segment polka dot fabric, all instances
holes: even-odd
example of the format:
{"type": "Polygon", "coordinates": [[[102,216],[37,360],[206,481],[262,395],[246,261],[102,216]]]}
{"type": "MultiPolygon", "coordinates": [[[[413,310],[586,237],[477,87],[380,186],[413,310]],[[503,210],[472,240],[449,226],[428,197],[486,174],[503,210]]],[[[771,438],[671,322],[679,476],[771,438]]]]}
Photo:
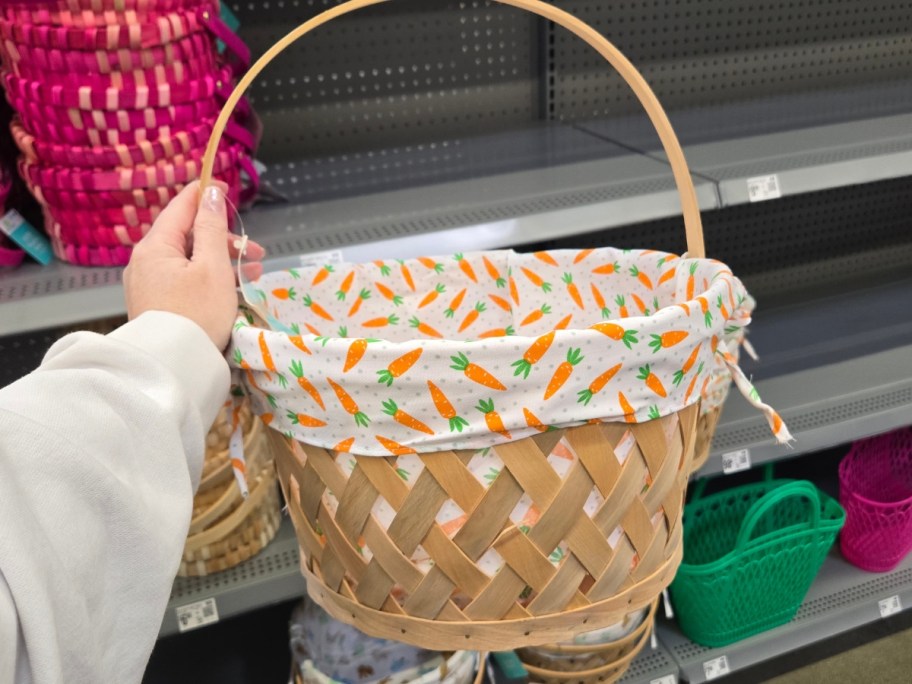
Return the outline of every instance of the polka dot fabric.
{"type": "Polygon", "coordinates": [[[254,312],[274,321],[273,330],[260,327],[249,310],[237,322],[229,357],[241,371],[257,411],[276,429],[303,442],[343,452],[381,456],[454,449],[477,449],[526,437],[553,427],[567,427],[591,421],[641,422],[669,415],[705,397],[719,396],[717,382],[729,383],[728,368],[719,348],[737,347],[753,305],[744,287],[722,262],[704,259],[685,259],[661,251],[604,249],[527,254],[499,251],[350,265],[340,264],[267,274],[254,285],[254,312]]]}

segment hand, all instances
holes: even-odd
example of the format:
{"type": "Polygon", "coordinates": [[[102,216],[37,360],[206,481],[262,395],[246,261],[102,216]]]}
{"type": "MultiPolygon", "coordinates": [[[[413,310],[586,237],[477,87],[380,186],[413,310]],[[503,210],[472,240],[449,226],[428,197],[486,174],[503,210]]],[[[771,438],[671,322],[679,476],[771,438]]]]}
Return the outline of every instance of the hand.
{"type": "MultiPolygon", "coordinates": [[[[134,249],[132,257],[124,273],[124,283],[128,315],[132,320],[147,311],[156,310],[179,314],[197,323],[209,336],[218,349],[223,350],[227,347],[238,304],[235,273],[230,259],[238,257],[239,239],[228,232],[224,183],[215,183],[206,188],[200,202],[198,181],[186,186],[161,213],[146,236],[134,249]]],[[[256,262],[263,258],[265,251],[256,243],[248,242],[244,259],[256,262]]],[[[245,276],[252,280],[259,276],[262,267],[257,263],[245,265],[245,276]]]]}

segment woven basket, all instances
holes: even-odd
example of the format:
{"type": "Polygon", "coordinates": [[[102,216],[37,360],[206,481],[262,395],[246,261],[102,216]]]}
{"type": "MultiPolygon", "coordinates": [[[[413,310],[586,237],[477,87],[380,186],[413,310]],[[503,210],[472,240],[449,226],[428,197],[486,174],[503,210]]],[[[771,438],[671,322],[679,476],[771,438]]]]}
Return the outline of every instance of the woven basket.
{"type": "Polygon", "coordinates": [[[531,681],[546,684],[572,682],[587,684],[594,682],[614,682],[621,678],[628,668],[630,663],[647,643],[654,624],[657,600],[651,606],[648,613],[638,627],[622,639],[599,646],[558,644],[542,647],[518,649],[517,653],[531,677],[531,681]]]}
{"type": "Polygon", "coordinates": [[[697,423],[697,429],[694,456],[692,463],[692,472],[696,472],[705,464],[708,459],[711,448],[711,445],[722,409],[722,406],[718,406],[708,411],[701,413],[697,423]]]}
{"type": "MultiPolygon", "coordinates": [[[[363,451],[372,455],[346,453],[354,438],[314,445],[281,436],[277,423],[287,423],[284,409],[272,424],[279,477],[302,550],[302,567],[310,596],[333,616],[377,637],[400,640],[431,649],[502,650],[571,640],[575,635],[615,624],[628,614],[650,605],[674,576],[682,556],[681,514],[686,483],[691,470],[700,407],[694,372],[680,388],[678,408],[652,415],[645,404],[605,423],[594,417],[588,424],[550,429],[527,416],[518,439],[488,422],[491,451],[504,466],[486,486],[467,469],[474,452],[441,445],[410,458],[420,460],[420,475],[408,485],[397,471],[402,456],[416,450],[376,437],[388,451],[363,451]],[[435,521],[439,510],[450,503],[466,513],[460,528],[451,536],[435,521]],[[522,498],[530,498],[541,515],[523,530],[510,516],[522,498]],[[579,457],[560,475],[548,458],[563,444],[579,457]],[[371,511],[377,501],[391,508],[391,524],[380,524],[371,511]],[[484,572],[482,560],[492,554],[503,561],[495,572],[484,572]],[[419,546],[428,560],[421,565],[413,558],[419,546]],[[601,501],[594,512],[585,506],[594,497],[601,501]],[[331,498],[339,502],[332,510],[326,503],[331,498]]],[[[690,258],[701,259],[705,253],[696,195],[684,157],[667,117],[643,78],[605,38],[569,14],[537,0],[497,0],[542,16],[574,32],[601,53],[631,86],[652,121],[667,152],[681,199],[690,258]]],[[[207,186],[222,133],[238,100],[266,65],[290,43],[328,21],[384,0],[351,0],[314,17],[273,46],[240,81],[217,119],[204,161],[200,185],[207,186]]],[[[709,365],[715,358],[707,335],[701,349],[673,361],[687,375],[699,350],[709,365]]],[[[266,383],[280,377],[260,331],[260,346],[266,366],[256,368],[266,383]]],[[[333,428],[307,414],[287,411],[294,425],[333,428]]],[[[330,382],[342,405],[361,427],[366,417],[330,382]]],[[[702,325],[705,302],[680,308],[702,325]]],[[[319,391],[293,370],[303,388],[322,407],[319,391]]],[[[275,343],[309,351],[289,333],[275,343]]],[[[255,399],[262,389],[252,379],[249,388],[255,399]]],[[[589,411],[601,410],[602,397],[587,407],[589,411]]],[[[249,362],[241,357],[238,366],[251,374],[249,362]]],[[[578,393],[589,398],[605,385],[578,393]]],[[[579,361],[571,348],[567,363],[579,361]]],[[[660,334],[651,343],[659,353],[660,334]]]]}

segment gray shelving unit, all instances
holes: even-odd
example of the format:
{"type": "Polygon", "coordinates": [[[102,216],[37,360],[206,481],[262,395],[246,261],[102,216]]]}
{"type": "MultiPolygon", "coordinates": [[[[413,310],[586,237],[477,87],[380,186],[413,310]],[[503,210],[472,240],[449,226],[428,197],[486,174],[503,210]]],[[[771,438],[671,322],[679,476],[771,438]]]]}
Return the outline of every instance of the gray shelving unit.
{"type": "Polygon", "coordinates": [[[679,666],[683,680],[695,684],[716,678],[711,673],[721,671],[723,659],[730,674],[785,653],[860,627],[883,618],[882,613],[893,614],[899,604],[902,610],[912,606],[912,556],[891,573],[871,574],[848,564],[835,548],[828,557],[794,619],[785,625],[724,647],[712,649],[693,643],[674,626],[663,624],[658,628],[659,638],[679,666]]]}

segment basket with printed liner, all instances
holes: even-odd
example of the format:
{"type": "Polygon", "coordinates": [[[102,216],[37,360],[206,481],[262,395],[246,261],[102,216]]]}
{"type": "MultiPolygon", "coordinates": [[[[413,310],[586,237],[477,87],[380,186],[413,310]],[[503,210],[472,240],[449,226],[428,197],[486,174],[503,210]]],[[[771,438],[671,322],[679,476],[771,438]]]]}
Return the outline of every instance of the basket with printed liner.
{"type": "Polygon", "coordinates": [[[263,549],[276,534],[281,521],[281,509],[270,447],[261,421],[254,418],[246,404],[239,404],[231,413],[224,408],[207,435],[207,445],[200,485],[194,498],[192,518],[178,574],[182,576],[201,576],[225,570],[248,559],[263,549]],[[243,463],[239,464],[229,444],[236,429],[240,431],[238,438],[243,445],[243,463]],[[246,474],[244,478],[238,477],[236,471],[246,474]]]}
{"type": "MultiPolygon", "coordinates": [[[[521,254],[505,251],[296,270],[269,274],[242,289],[254,314],[239,317],[231,352],[255,408],[273,429],[280,480],[302,550],[302,567],[310,596],[335,617],[372,634],[443,651],[457,643],[469,649],[496,650],[562,641],[615,622],[649,604],[671,582],[681,558],[681,510],[692,457],[702,387],[731,359],[726,343],[749,319],[749,301],[742,285],[722,263],[703,258],[702,228],[693,185],[681,150],[663,110],[642,77],[607,40],[569,14],[536,0],[501,0],[565,26],[597,49],[628,81],[654,123],[667,152],[682,201],[690,259],[653,251],[604,249],[521,254]],[[618,305],[611,319],[601,313],[609,301],[618,305]],[[687,381],[672,383],[679,370],[687,381]]],[[[272,58],[293,41],[331,19],[383,0],[354,0],[320,14],[283,38],[245,74],[218,118],[206,155],[213,156],[234,103],[272,58]]],[[[209,165],[204,162],[202,185],[209,181],[209,165]]]]}

